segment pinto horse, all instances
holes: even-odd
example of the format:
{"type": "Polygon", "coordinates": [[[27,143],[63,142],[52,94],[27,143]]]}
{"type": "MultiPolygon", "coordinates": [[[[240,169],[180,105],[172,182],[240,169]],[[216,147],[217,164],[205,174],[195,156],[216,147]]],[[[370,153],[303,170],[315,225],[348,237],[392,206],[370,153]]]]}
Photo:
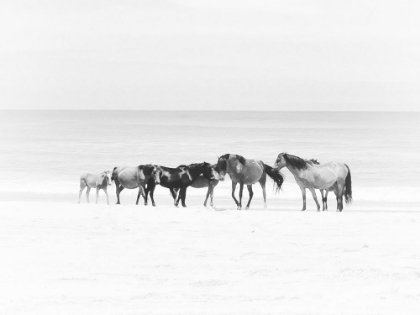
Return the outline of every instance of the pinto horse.
{"type": "MultiPolygon", "coordinates": [[[[191,187],[196,188],[203,188],[207,187],[208,189],[207,190],[206,197],[204,202],[204,206],[207,207],[207,203],[209,196],[210,198],[210,206],[212,207],[214,206],[213,201],[214,190],[215,186],[219,183],[219,179],[215,179],[211,181],[206,178],[202,175],[201,175],[195,179],[191,185],[191,187]]],[[[175,202],[175,200],[177,195],[177,193],[179,189],[175,188],[170,190],[175,202]]],[[[212,168],[215,172],[216,165],[211,165],[212,168]]],[[[214,177],[218,177],[217,175],[214,177]]]]}
{"type": "MultiPolygon", "coordinates": [[[[136,203],[138,205],[140,194],[145,198],[145,186],[148,182],[151,177],[159,184],[159,178],[156,166],[149,164],[146,165],[141,165],[134,167],[115,167],[113,170],[111,179],[115,181],[117,198],[117,204],[120,204],[120,193],[124,188],[131,189],[139,188],[136,203]]],[[[155,206],[154,201],[152,206],[155,206]]]]}
{"type": "Polygon", "coordinates": [[[228,173],[232,181],[232,196],[237,206],[238,211],[242,209],[242,196],[244,185],[247,185],[249,193],[249,200],[246,206],[248,210],[253,196],[252,185],[259,181],[262,188],[264,201],[264,208],[267,208],[265,187],[266,183],[266,174],[273,179],[277,187],[277,192],[281,188],[284,178],[280,172],[267,165],[260,160],[252,159],[245,159],[243,156],[235,154],[226,154],[218,158],[216,170],[222,178],[228,173]],[[239,202],[235,197],[235,190],[238,183],[240,184],[239,197],[239,202]]]}
{"type": "Polygon", "coordinates": [[[145,203],[147,203],[147,196],[149,192],[153,203],[153,194],[157,183],[158,184],[169,189],[174,199],[174,205],[178,207],[180,199],[183,207],[186,207],[185,201],[187,188],[201,175],[210,182],[218,179],[218,175],[214,170],[209,163],[204,162],[200,163],[187,165],[181,165],[175,168],[171,168],[163,166],[156,166],[159,174],[159,182],[151,180],[148,181],[145,193],[145,203]],[[179,193],[177,197],[176,192],[179,188],[179,193]]]}
{"type": "Polygon", "coordinates": [[[343,194],[348,205],[352,200],[352,186],[350,169],[346,164],[337,162],[331,162],[323,164],[318,164],[287,153],[280,153],[276,159],[274,167],[279,170],[284,167],[287,167],[294,176],[297,183],[301,189],[302,193],[303,205],[302,211],[306,210],[306,187],[310,190],[317,206],[317,211],[320,211],[320,206],[314,189],[320,189],[323,196],[322,190],[328,190],[332,187],[334,190],[337,200],[337,211],[343,211],[343,194]]]}

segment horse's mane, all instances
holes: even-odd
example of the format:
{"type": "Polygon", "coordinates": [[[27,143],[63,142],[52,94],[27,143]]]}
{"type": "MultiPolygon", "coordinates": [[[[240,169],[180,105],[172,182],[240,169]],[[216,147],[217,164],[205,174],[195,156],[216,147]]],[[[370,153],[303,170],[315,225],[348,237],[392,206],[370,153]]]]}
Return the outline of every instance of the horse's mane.
{"type": "Polygon", "coordinates": [[[152,164],[149,164],[145,165],[139,165],[138,168],[139,170],[143,170],[143,173],[146,175],[151,175],[154,167],[152,164]]]}
{"type": "Polygon", "coordinates": [[[306,162],[309,162],[313,164],[318,165],[320,164],[317,159],[311,159],[306,162]]]}
{"type": "Polygon", "coordinates": [[[246,162],[244,157],[240,155],[236,154],[225,154],[221,156],[220,156],[218,160],[217,166],[219,166],[224,172],[227,168],[227,160],[231,155],[235,157],[242,165],[245,165],[246,162]]]}
{"type": "Polygon", "coordinates": [[[295,168],[299,170],[303,170],[308,168],[308,162],[301,158],[287,153],[282,153],[279,155],[283,155],[283,156],[288,164],[295,168]]]}

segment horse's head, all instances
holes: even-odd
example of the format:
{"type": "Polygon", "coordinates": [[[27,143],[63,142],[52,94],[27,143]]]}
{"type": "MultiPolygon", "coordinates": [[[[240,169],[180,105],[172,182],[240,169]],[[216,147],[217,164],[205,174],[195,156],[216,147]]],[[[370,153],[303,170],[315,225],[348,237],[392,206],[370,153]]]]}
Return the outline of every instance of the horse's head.
{"type": "Polygon", "coordinates": [[[141,172],[143,180],[145,181],[144,184],[146,184],[149,179],[152,178],[158,184],[160,184],[160,178],[162,171],[160,167],[156,165],[148,164],[146,165],[140,165],[139,167],[139,171],[141,172]]]}
{"type": "Polygon", "coordinates": [[[280,153],[277,158],[274,164],[273,168],[280,170],[281,168],[285,167],[287,163],[285,157],[286,153],[280,153]]]}
{"type": "Polygon", "coordinates": [[[210,164],[206,162],[203,162],[202,165],[203,169],[202,173],[205,178],[210,181],[216,180],[219,176],[218,175],[214,170],[210,164]]]}
{"type": "Polygon", "coordinates": [[[103,183],[105,183],[109,186],[111,186],[113,178],[110,171],[104,171],[101,175],[103,179],[103,183]]]}
{"type": "Polygon", "coordinates": [[[227,172],[227,161],[229,158],[230,154],[226,154],[219,157],[218,158],[217,162],[214,168],[215,170],[219,175],[220,180],[224,180],[224,178],[227,172]]]}
{"type": "Polygon", "coordinates": [[[222,181],[224,180],[224,176],[223,176],[218,172],[217,168],[217,164],[213,164],[215,165],[211,165],[212,173],[215,179],[215,180],[222,181]]]}

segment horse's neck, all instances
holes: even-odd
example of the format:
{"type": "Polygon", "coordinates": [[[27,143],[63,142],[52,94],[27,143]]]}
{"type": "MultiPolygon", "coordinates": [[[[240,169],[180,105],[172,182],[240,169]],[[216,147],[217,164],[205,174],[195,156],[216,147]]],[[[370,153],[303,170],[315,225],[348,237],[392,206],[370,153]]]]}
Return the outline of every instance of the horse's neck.
{"type": "Polygon", "coordinates": [[[293,174],[296,179],[304,178],[303,177],[303,176],[305,172],[306,171],[302,169],[298,169],[288,164],[286,166],[291,173],[293,174]]]}

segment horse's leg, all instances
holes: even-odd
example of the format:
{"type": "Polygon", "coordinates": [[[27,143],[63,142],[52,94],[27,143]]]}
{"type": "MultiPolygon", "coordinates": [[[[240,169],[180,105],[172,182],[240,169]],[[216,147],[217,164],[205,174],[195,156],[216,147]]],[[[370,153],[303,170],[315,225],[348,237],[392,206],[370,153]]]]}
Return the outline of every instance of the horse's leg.
{"type": "Polygon", "coordinates": [[[235,194],[234,194],[235,192],[237,183],[232,181],[232,197],[234,200],[239,210],[239,203],[237,199],[235,198],[235,194]]]}
{"type": "Polygon", "coordinates": [[[108,206],[109,204],[109,197],[107,192],[107,188],[105,188],[103,189],[106,195],[107,201],[108,206]]]}
{"type": "Polygon", "coordinates": [[[238,210],[241,210],[242,208],[242,199],[244,184],[242,183],[240,183],[239,198],[239,205],[238,210]]]}
{"type": "Polygon", "coordinates": [[[344,187],[344,183],[337,183],[338,188],[337,201],[338,207],[337,211],[343,212],[343,201],[344,187]]]}
{"type": "Polygon", "coordinates": [[[306,209],[306,188],[304,187],[300,187],[301,189],[303,202],[303,206],[302,211],[305,211],[306,209]]]}
{"type": "Polygon", "coordinates": [[[182,200],[182,205],[183,207],[187,207],[186,204],[186,192],[188,187],[184,187],[186,188],[183,188],[183,193],[181,197],[182,197],[181,202],[182,200]]]}
{"type": "Polygon", "coordinates": [[[264,209],[267,209],[266,196],[266,187],[265,189],[266,183],[266,176],[264,173],[264,176],[262,176],[259,182],[261,186],[263,194],[264,204],[264,209]]]}
{"type": "MultiPolygon", "coordinates": [[[[152,206],[155,207],[156,205],[154,199],[154,191],[156,187],[155,183],[153,186],[153,189],[150,190],[150,198],[152,202],[152,206]]],[[[146,197],[147,199],[147,194],[146,197]]],[[[147,205],[147,202],[146,203],[147,205]]]]}
{"type": "MultiPolygon", "coordinates": [[[[174,203],[177,208],[179,204],[179,202],[181,199],[183,191],[182,188],[178,191],[178,195],[175,196],[175,198],[174,203]]],[[[171,192],[173,191],[170,188],[171,192]]]]}
{"type": "Polygon", "coordinates": [[[215,185],[214,185],[210,183],[209,185],[209,189],[208,192],[210,195],[210,206],[212,207],[214,206],[213,201],[214,191],[215,185]]]}
{"type": "Polygon", "coordinates": [[[327,210],[326,209],[325,203],[324,190],[322,189],[320,189],[320,191],[322,199],[323,207],[323,211],[327,210]]]}
{"type": "Polygon", "coordinates": [[[96,205],[98,203],[99,193],[100,188],[97,187],[96,190],[96,205]]]}
{"type": "Polygon", "coordinates": [[[329,190],[327,189],[326,188],[325,195],[325,211],[328,211],[327,199],[329,190]]]}
{"type": "Polygon", "coordinates": [[[246,209],[249,209],[251,201],[253,197],[252,183],[251,185],[247,185],[247,186],[249,193],[249,200],[247,204],[246,209]]]}
{"type": "MultiPolygon", "coordinates": [[[[207,203],[210,193],[211,188],[211,184],[209,183],[208,189],[206,195],[205,201],[204,202],[204,206],[207,207],[207,203]]],[[[212,200],[211,202],[211,207],[212,205],[212,200]]]]}
{"type": "Polygon", "coordinates": [[[88,186],[87,188],[86,195],[87,201],[89,204],[89,195],[91,187],[88,186]]]}
{"type": "Polygon", "coordinates": [[[320,209],[320,205],[317,199],[316,193],[314,188],[310,187],[312,188],[308,188],[311,192],[314,200],[317,206],[317,210],[319,213],[320,209]]]}
{"type": "Polygon", "coordinates": [[[82,202],[81,201],[81,196],[83,191],[86,187],[86,186],[83,181],[83,183],[82,183],[81,181],[80,186],[79,199],[78,203],[82,202]]]}
{"type": "Polygon", "coordinates": [[[137,197],[136,204],[137,206],[139,201],[139,200],[141,192],[142,192],[142,187],[140,183],[137,197]]]}
{"type": "Polygon", "coordinates": [[[119,196],[121,192],[124,188],[122,185],[118,185],[120,186],[116,186],[117,202],[116,204],[120,204],[120,198],[119,196]]]}

